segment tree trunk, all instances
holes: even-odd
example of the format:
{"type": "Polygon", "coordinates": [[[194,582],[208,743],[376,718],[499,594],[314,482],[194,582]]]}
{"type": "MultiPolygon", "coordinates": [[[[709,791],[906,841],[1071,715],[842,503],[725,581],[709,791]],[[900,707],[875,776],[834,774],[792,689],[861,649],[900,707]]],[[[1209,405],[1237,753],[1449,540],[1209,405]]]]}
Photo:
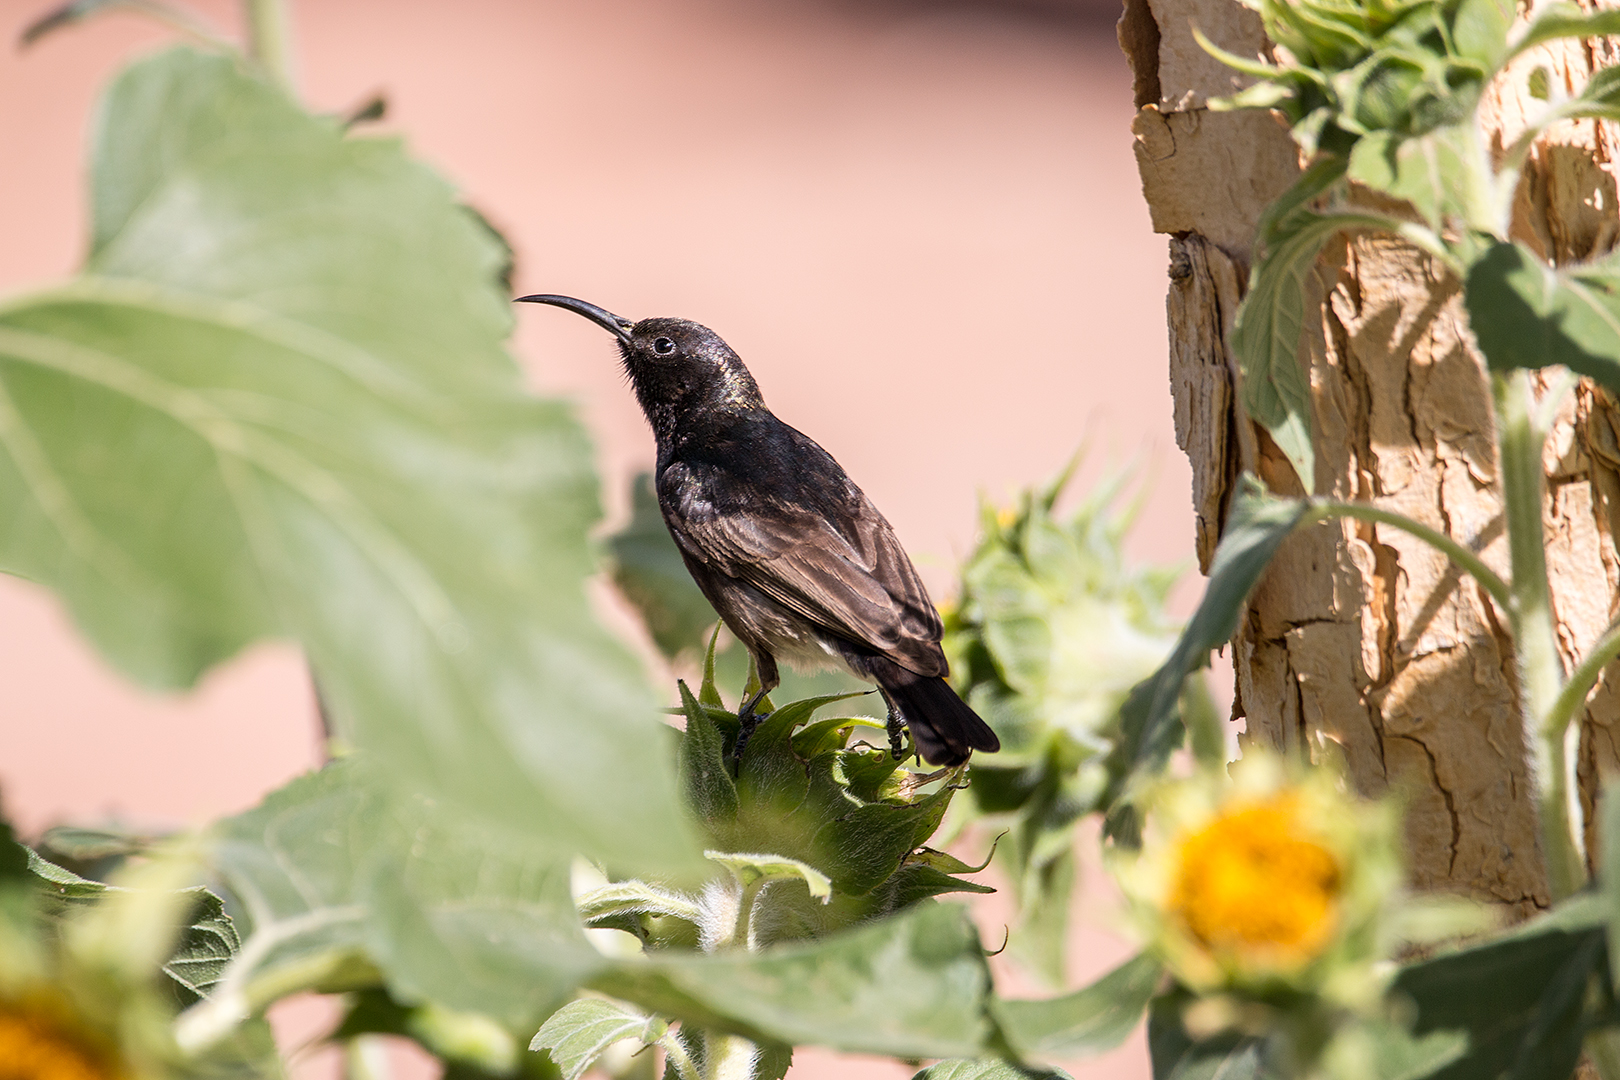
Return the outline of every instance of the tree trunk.
{"type": "MultiPolygon", "coordinates": [[[[1339,519],[1291,537],[1254,595],[1232,648],[1237,688],[1233,719],[1247,718],[1248,738],[1318,758],[1334,743],[1365,793],[1405,793],[1412,879],[1421,887],[1462,889],[1525,914],[1548,903],[1516,698],[1516,673],[1507,622],[1473,581],[1427,545],[1391,528],[1339,519]]],[[[1178,441],[1192,461],[1199,561],[1207,571],[1238,472],[1255,471],[1275,490],[1300,494],[1299,482],[1266,433],[1241,413],[1228,337],[1247,279],[1252,239],[1261,210],[1299,173],[1298,153],[1282,123],[1262,112],[1211,113],[1205,103],[1241,84],[1192,40],[1193,25],[1232,52],[1252,56],[1269,51],[1257,15],[1232,0],[1127,0],[1118,33],[1136,77],[1135,151],[1155,229],[1170,235],[1170,371],[1178,441]]],[[[1395,509],[1473,546],[1505,577],[1507,565],[1489,383],[1467,328],[1458,283],[1421,252],[1389,237],[1362,235],[1332,242],[1317,259],[1300,355],[1312,389],[1317,492],[1395,509]]],[[[1606,629],[1620,594],[1620,406],[1585,383],[1558,421],[1545,453],[1549,559],[1560,646],[1567,667],[1606,629]]],[[[1515,235],[1560,263],[1606,252],[1616,238],[1616,125],[1585,121],[1556,128],[1528,163],[1516,206],[1515,235]]],[[[1620,666],[1611,666],[1593,693],[1583,723],[1581,786],[1589,820],[1598,774],[1620,768],[1620,666]]],[[[1614,41],[1560,43],[1533,58],[1571,89],[1617,59],[1614,41]]],[[[1504,95],[1490,98],[1482,114],[1499,147],[1517,131],[1526,103],[1504,95]]]]}

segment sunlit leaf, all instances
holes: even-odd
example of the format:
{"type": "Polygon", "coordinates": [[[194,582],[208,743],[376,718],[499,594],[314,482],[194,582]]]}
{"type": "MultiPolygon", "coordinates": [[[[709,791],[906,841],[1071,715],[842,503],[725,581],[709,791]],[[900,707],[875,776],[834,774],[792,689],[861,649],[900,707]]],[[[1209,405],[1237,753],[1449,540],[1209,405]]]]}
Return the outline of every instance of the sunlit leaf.
{"type": "Polygon", "coordinates": [[[1257,245],[1264,251],[1284,241],[1293,232],[1298,214],[1311,210],[1311,205],[1328,194],[1345,176],[1348,166],[1348,158],[1337,154],[1323,153],[1317,156],[1292,185],[1265,208],[1257,226],[1256,235],[1257,245]]]}
{"type": "Polygon", "coordinates": [[[1569,101],[1562,111],[1564,115],[1580,118],[1620,119],[1620,68],[1604,67],[1595,72],[1579,95],[1569,101]]]}
{"type": "Polygon", "coordinates": [[[1299,356],[1304,314],[1305,282],[1321,246],[1330,236],[1348,226],[1341,217],[1304,212],[1296,215],[1289,231],[1267,250],[1252,272],[1248,293],[1239,309],[1231,341],[1242,375],[1242,404],[1249,417],[1264,426],[1293,466],[1307,492],[1313,491],[1315,482],[1310,391],[1299,356]]]}
{"type": "Polygon", "coordinates": [[[594,1064],[604,1051],[614,1043],[626,1039],[636,1039],[644,1045],[650,1045],[661,1039],[669,1026],[664,1021],[619,1003],[596,998],[581,998],[566,1005],[546,1020],[530,1044],[530,1051],[547,1050],[566,1080],[575,1080],[594,1064]]]}
{"type": "Polygon", "coordinates": [[[1439,229],[1448,218],[1458,217],[1463,211],[1461,201],[1473,170],[1484,168],[1484,162],[1471,161],[1470,136],[1462,125],[1441,127],[1422,136],[1408,138],[1392,132],[1376,132],[1359,140],[1350,156],[1348,175],[1352,180],[1409,202],[1433,228],[1439,229]]]}
{"type": "Polygon", "coordinates": [[[1459,53],[1478,61],[1487,71],[1494,71],[1501,63],[1505,53],[1508,33],[1517,13],[1516,5],[1509,0],[1460,0],[1454,10],[1451,38],[1459,53]]]}
{"type": "MultiPolygon", "coordinates": [[[[1307,494],[1315,490],[1310,390],[1300,356],[1307,280],[1322,245],[1337,232],[1362,229],[1392,230],[1401,227],[1398,220],[1376,213],[1339,211],[1319,213],[1302,209],[1267,222],[1261,233],[1266,248],[1250,275],[1249,288],[1237,316],[1230,343],[1242,373],[1242,404],[1249,417],[1264,426],[1293,466],[1307,494]]],[[[1320,172],[1308,172],[1295,187],[1303,189],[1286,198],[1302,206],[1306,196],[1336,179],[1337,164],[1320,172]]]]}

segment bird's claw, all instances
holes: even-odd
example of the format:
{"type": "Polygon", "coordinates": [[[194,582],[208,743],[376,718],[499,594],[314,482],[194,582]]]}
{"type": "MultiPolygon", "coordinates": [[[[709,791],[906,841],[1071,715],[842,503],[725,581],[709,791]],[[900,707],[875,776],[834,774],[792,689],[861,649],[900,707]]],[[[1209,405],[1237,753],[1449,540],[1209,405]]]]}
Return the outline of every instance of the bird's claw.
{"type": "Polygon", "coordinates": [[[744,703],[738,712],[739,729],[733,752],[733,761],[740,765],[746,746],[760,723],[769,717],[771,713],[758,713],[754,710],[759,700],[764,697],[764,691],[760,694],[744,703]]]}
{"type": "Polygon", "coordinates": [[[886,723],[891,759],[895,761],[903,761],[906,755],[903,744],[903,735],[906,729],[905,721],[898,711],[890,702],[886,723]]]}

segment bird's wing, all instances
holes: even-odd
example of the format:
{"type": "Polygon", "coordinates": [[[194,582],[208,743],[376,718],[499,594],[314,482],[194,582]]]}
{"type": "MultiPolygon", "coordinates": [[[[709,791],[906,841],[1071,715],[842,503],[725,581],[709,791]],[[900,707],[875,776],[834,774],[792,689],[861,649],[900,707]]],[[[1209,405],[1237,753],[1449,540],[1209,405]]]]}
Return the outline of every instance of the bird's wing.
{"type": "Polygon", "coordinates": [[[880,653],[920,675],[944,675],[948,667],[937,643],[943,633],[940,619],[918,575],[887,521],[858,488],[847,482],[846,497],[816,508],[776,501],[729,511],[706,497],[706,484],[687,467],[675,464],[660,480],[672,534],[691,556],[729,576],[746,581],[813,624],[880,653]]]}

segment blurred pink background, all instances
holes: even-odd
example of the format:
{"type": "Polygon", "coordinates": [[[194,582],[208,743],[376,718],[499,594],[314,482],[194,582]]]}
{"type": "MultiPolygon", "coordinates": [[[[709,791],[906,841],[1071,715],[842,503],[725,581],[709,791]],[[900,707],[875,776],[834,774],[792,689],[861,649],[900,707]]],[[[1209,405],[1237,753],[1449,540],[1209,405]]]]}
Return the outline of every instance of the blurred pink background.
{"type": "MultiPolygon", "coordinates": [[[[449,177],[517,246],[517,292],[569,292],[628,316],[681,315],[712,325],[745,357],[776,412],[826,446],[886,512],[940,600],[974,537],[979,492],[999,498],[1053,475],[1083,441],[1091,448],[1079,485],[1128,459],[1154,476],[1131,550],[1140,561],[1191,561],[1187,466],[1173,442],[1165,356],[1165,242],[1151,233],[1130,150],[1131,88],[1106,0],[935,2],[924,0],[460,0],[293,0],[301,93],[312,108],[344,112],[380,90],[390,106],[384,125],[449,177]]],[[[309,680],[290,645],[262,645],[211,674],[190,696],[155,696],[127,686],[80,643],[47,592],[0,576],[0,784],[8,811],[26,833],[63,821],[192,826],[244,807],[319,759],[309,680]]],[[[85,246],[84,140],[98,88],[126,58],[170,41],[165,30],[118,12],[48,38],[26,52],[0,48],[0,288],[11,293],[71,273],[85,246]]],[[[597,441],[610,519],[623,514],[629,476],[650,464],[653,446],[603,333],[561,311],[522,309],[513,347],[537,389],[574,398],[597,441]]],[[[1109,899],[1093,868],[1076,913],[1087,925],[1072,949],[1077,984],[1126,957],[1130,946],[1108,932],[1109,899]]],[[[902,1078],[915,1071],[892,1062],[803,1050],[792,1076],[902,1078]]],[[[1141,1035],[1117,1052],[1070,1068],[1079,1077],[1146,1077],[1141,1035]]],[[[48,0],[0,0],[0,41],[12,43],[48,0]]],[[[289,1040],[319,1031],[325,1012],[296,1004],[278,1017],[289,1040]]],[[[332,1076],[330,1052],[302,1054],[299,1077],[332,1076]]],[[[979,912],[989,941],[1006,916],[993,897],[979,912]]],[[[235,6],[205,1],[195,6],[234,31],[235,6]]],[[[1016,991],[1036,991],[1003,966],[1016,991]]]]}

